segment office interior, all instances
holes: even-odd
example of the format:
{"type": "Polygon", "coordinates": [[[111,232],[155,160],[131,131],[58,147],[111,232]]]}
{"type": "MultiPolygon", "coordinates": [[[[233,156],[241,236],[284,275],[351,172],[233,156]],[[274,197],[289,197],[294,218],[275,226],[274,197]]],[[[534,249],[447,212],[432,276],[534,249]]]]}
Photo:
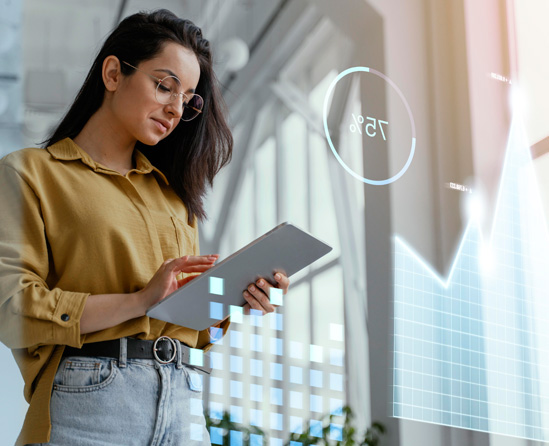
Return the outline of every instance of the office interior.
{"type": "MultiPolygon", "coordinates": [[[[538,369],[538,418],[524,420],[539,427],[509,433],[497,423],[463,425],[459,407],[439,405],[426,415],[429,403],[408,412],[395,412],[396,375],[394,289],[394,244],[396,235],[442,278],[449,274],[469,222],[471,196],[481,201],[480,232],[490,238],[511,130],[516,123],[531,157],[544,213],[549,210],[549,62],[547,58],[549,5],[542,0],[107,0],[0,0],[0,157],[20,148],[37,146],[68,109],[105,37],[123,18],[138,11],[165,8],[198,24],[213,45],[216,70],[228,108],[235,144],[232,162],[220,172],[207,198],[208,219],[200,227],[200,252],[227,256],[280,223],[289,220],[334,247],[331,253],[291,278],[291,290],[275,315],[245,317],[232,325],[228,335],[212,349],[214,372],[205,380],[204,407],[214,418],[226,410],[235,422],[261,428],[268,436],[265,444],[285,444],[292,432],[301,432],[325,414],[334,413],[333,442],[341,436],[338,407],[349,405],[355,415],[354,424],[361,433],[376,420],[386,427],[380,444],[393,446],[426,445],[522,446],[541,444],[547,429],[542,365],[538,369]],[[334,85],[337,76],[352,67],[369,67],[371,71],[354,71],[334,85]],[[375,138],[365,126],[371,116],[377,123],[375,138]],[[372,184],[361,179],[397,178],[386,184],[372,184]],[[387,122],[387,134],[380,138],[380,120],[387,122]],[[435,411],[447,411],[450,417],[434,418],[435,411]],[[412,147],[414,152],[408,167],[402,171],[412,147]]],[[[0,430],[8,442],[16,439],[26,410],[20,376],[8,348],[0,346],[1,379],[0,430]]],[[[530,337],[543,354],[543,335],[533,329],[530,337]]],[[[489,403],[488,422],[498,404],[489,403]]]]}

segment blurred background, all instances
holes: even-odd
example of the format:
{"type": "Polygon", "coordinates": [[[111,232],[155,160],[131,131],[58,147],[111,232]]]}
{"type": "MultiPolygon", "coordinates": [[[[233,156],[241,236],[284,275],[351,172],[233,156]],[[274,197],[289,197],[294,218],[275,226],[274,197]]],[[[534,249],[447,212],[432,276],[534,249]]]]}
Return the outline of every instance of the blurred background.
{"type": "MultiPolygon", "coordinates": [[[[442,275],[447,274],[466,222],[463,203],[469,189],[482,192],[486,229],[490,226],[512,115],[511,93],[519,86],[526,131],[545,204],[549,203],[549,89],[548,32],[549,4],[543,0],[241,0],[0,0],[0,156],[21,148],[40,145],[71,104],[106,36],[123,18],[138,11],[165,8],[194,21],[213,44],[216,72],[221,82],[236,142],[232,163],[219,174],[207,201],[208,221],[201,226],[201,253],[220,252],[223,258],[283,221],[291,221],[334,247],[330,254],[292,278],[291,291],[277,314],[248,318],[232,325],[230,333],[211,352],[216,370],[206,382],[205,407],[214,418],[227,410],[234,422],[261,427],[273,445],[285,443],[291,432],[302,432],[309,420],[319,420],[324,413],[338,414],[341,406],[349,403],[357,417],[355,423],[361,433],[376,419],[389,429],[383,440],[386,445],[527,445],[531,441],[392,417],[392,235],[399,234],[442,275]],[[404,176],[387,186],[368,185],[345,172],[330,150],[323,123],[324,103],[330,85],[341,71],[355,66],[369,67],[383,73],[391,83],[355,73],[338,82],[330,98],[326,121],[332,139],[343,160],[358,176],[387,178],[399,171],[410,149],[410,135],[415,135],[415,156],[404,176]],[[367,114],[388,122],[389,138],[366,140],[350,127],[367,114]],[[367,156],[360,150],[365,140],[372,148],[367,156]],[[404,97],[413,119],[403,111],[404,97]]],[[[0,429],[3,444],[13,444],[27,408],[22,396],[22,380],[8,349],[0,345],[0,429]]],[[[333,438],[337,440],[341,426],[334,423],[333,438]]]]}

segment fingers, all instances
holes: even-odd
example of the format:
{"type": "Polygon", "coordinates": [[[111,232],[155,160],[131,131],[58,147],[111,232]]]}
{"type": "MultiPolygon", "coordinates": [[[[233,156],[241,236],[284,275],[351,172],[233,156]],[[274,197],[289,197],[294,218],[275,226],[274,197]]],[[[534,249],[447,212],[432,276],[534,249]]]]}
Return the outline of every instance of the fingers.
{"type": "Polygon", "coordinates": [[[215,255],[193,256],[184,256],[179,258],[166,260],[163,265],[171,271],[178,273],[183,272],[187,273],[198,272],[203,272],[212,267],[216,260],[217,260],[220,255],[216,254],[215,255]]]}
{"type": "Polygon", "coordinates": [[[258,310],[262,312],[262,314],[269,313],[275,311],[275,307],[271,304],[270,299],[268,295],[268,290],[270,287],[263,279],[259,279],[257,283],[261,282],[263,287],[267,290],[267,293],[262,289],[254,284],[250,284],[247,289],[243,294],[246,301],[250,304],[251,308],[258,310]]]}
{"type": "Polygon", "coordinates": [[[283,290],[283,294],[287,294],[290,282],[289,278],[284,274],[280,272],[276,272],[274,276],[275,279],[277,283],[277,288],[279,288],[283,290]]]}

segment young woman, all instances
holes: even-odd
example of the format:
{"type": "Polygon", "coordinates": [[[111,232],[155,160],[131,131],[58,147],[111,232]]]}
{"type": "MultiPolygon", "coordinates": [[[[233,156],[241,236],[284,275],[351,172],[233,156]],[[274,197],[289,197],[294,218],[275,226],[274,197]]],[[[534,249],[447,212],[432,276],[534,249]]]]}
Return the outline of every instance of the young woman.
{"type": "MultiPolygon", "coordinates": [[[[224,115],[221,98],[214,75],[209,44],[197,26],[162,9],[151,13],[138,13],[123,20],[107,39],[94,62],[76,100],[43,149],[22,149],[0,159],[0,338],[12,350],[25,382],[25,396],[30,406],[17,444],[84,445],[171,445],[210,444],[202,412],[200,367],[190,365],[190,348],[209,350],[212,330],[197,331],[146,317],[145,310],[214,264],[218,255],[199,256],[197,220],[205,217],[202,200],[205,190],[221,167],[230,160],[233,142],[224,115]]],[[[275,311],[268,298],[272,285],[287,291],[290,281],[278,272],[273,277],[260,279],[244,292],[247,310],[275,311]]],[[[225,319],[213,327],[224,334],[230,322],[225,319]]]]}

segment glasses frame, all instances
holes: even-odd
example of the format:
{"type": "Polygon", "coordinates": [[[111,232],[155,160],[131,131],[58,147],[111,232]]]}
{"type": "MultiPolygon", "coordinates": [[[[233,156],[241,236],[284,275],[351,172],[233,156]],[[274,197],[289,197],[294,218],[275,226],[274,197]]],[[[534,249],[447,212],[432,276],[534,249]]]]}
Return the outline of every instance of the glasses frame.
{"type": "MultiPolygon", "coordinates": [[[[187,122],[192,120],[199,116],[202,112],[202,110],[192,106],[188,105],[189,98],[185,93],[181,92],[176,93],[172,93],[172,98],[173,98],[170,102],[166,103],[161,102],[158,98],[158,89],[162,81],[168,78],[175,78],[180,84],[181,82],[177,77],[169,75],[162,78],[157,77],[142,70],[128,63],[129,62],[121,61],[125,64],[136,70],[141,72],[145,74],[158,83],[155,90],[155,97],[158,103],[165,105],[169,104],[174,102],[176,96],[181,96],[183,100],[182,99],[183,112],[185,108],[194,110],[197,114],[189,119],[183,119],[183,113],[180,119],[183,121],[187,122]]],[[[193,97],[198,96],[204,104],[204,100],[199,94],[193,94],[193,97]]]]}

